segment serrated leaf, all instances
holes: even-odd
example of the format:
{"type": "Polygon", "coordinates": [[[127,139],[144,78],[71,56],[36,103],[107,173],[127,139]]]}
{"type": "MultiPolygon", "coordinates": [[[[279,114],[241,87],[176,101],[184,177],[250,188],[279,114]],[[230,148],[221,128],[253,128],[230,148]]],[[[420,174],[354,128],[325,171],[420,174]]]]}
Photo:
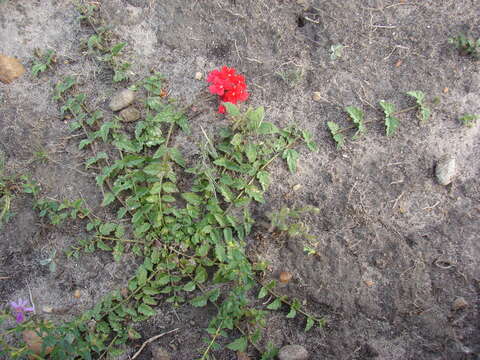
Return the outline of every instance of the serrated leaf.
{"type": "Polygon", "coordinates": [[[148,273],[144,266],[140,266],[137,270],[136,274],[136,278],[139,286],[142,286],[146,284],[147,280],[148,273]]]}
{"type": "Polygon", "coordinates": [[[226,347],[231,350],[236,351],[244,352],[247,350],[248,344],[248,339],[244,336],[241,337],[228,344],[226,347]]]}
{"type": "Polygon", "coordinates": [[[291,173],[295,173],[297,169],[297,163],[299,156],[298,152],[296,150],[292,149],[288,149],[283,152],[282,157],[287,160],[288,167],[291,173]]]}
{"type": "Polygon", "coordinates": [[[297,312],[292,306],[289,312],[286,316],[288,318],[294,318],[296,316],[297,312]]]}
{"type": "Polygon", "coordinates": [[[268,293],[268,289],[264,287],[262,287],[259,292],[258,297],[258,299],[261,299],[265,297],[268,293]]]}
{"type": "Polygon", "coordinates": [[[103,200],[101,206],[103,207],[107,206],[112,203],[115,199],[115,195],[114,194],[110,192],[106,192],[103,200]]]}
{"type": "Polygon", "coordinates": [[[399,120],[396,118],[392,116],[386,116],[385,121],[386,131],[386,135],[389,136],[393,135],[400,124],[399,120]]]}
{"type": "Polygon", "coordinates": [[[112,251],[112,248],[104,243],[102,240],[98,240],[96,243],[97,247],[102,250],[107,251],[112,251]]]}
{"type": "Polygon", "coordinates": [[[248,185],[245,189],[246,194],[250,196],[256,201],[262,203],[266,202],[265,201],[263,197],[263,192],[254,185],[248,185]]]}
{"type": "Polygon", "coordinates": [[[220,166],[233,171],[240,172],[242,171],[239,165],[236,163],[223,157],[220,157],[222,158],[217,159],[213,162],[215,165],[220,166]]]}
{"type": "Polygon", "coordinates": [[[173,160],[174,161],[180,166],[184,168],[185,168],[186,164],[186,163],[181,152],[176,148],[170,148],[170,155],[173,160]]]}
{"type": "Polygon", "coordinates": [[[174,193],[179,191],[175,184],[174,184],[170,182],[165,182],[162,187],[164,192],[169,193],[174,193]]]}
{"type": "Polygon", "coordinates": [[[182,193],[182,198],[183,198],[189,203],[196,206],[201,204],[202,198],[198,195],[192,192],[188,192],[186,193],[182,193]]]}
{"type": "Polygon", "coordinates": [[[431,115],[431,111],[428,107],[422,106],[419,113],[420,113],[420,120],[424,122],[429,120],[427,119],[429,119],[431,115]]]}
{"type": "Polygon", "coordinates": [[[418,105],[422,105],[424,101],[425,97],[425,94],[421,91],[409,91],[405,93],[410,96],[415,98],[417,102],[418,105]]]}
{"type": "Polygon", "coordinates": [[[382,108],[384,112],[387,117],[395,113],[395,105],[391,103],[389,103],[381,99],[379,103],[382,108]]]}
{"type": "Polygon", "coordinates": [[[156,315],[156,313],[154,309],[150,306],[146,304],[142,303],[138,308],[137,311],[147,316],[152,316],[156,315]]]}
{"type": "Polygon", "coordinates": [[[310,317],[307,317],[307,320],[306,325],[304,331],[307,332],[311,329],[314,324],[314,320],[310,317]]]}
{"type": "Polygon", "coordinates": [[[226,258],[226,256],[225,247],[219,243],[218,242],[215,246],[215,255],[217,259],[221,262],[224,262],[226,258]]]}
{"type": "Polygon", "coordinates": [[[255,130],[259,128],[259,127],[262,123],[264,119],[265,114],[264,107],[262,106],[254,110],[250,111],[249,110],[247,114],[247,118],[249,121],[249,125],[250,129],[255,130]]]}
{"type": "Polygon", "coordinates": [[[255,144],[249,143],[245,146],[245,153],[247,157],[249,162],[252,163],[256,161],[257,157],[257,148],[255,144]]]}
{"type": "Polygon", "coordinates": [[[110,52],[112,56],[117,56],[123,49],[127,44],[126,42],[116,43],[111,49],[110,52]]]}
{"type": "Polygon", "coordinates": [[[357,134],[353,137],[357,138],[359,133],[360,134],[366,132],[366,128],[364,124],[364,114],[362,110],[353,106],[347,106],[345,109],[354,123],[355,123],[358,129],[357,134]]]}
{"type": "Polygon", "coordinates": [[[113,223],[107,223],[100,225],[99,230],[101,234],[105,236],[108,235],[114,231],[117,226],[117,224],[113,223]]]}
{"type": "Polygon", "coordinates": [[[129,328],[128,331],[128,337],[131,339],[140,339],[142,337],[140,333],[138,333],[135,329],[131,328],[129,328]]]}
{"type": "Polygon", "coordinates": [[[233,104],[228,102],[224,102],[223,104],[225,107],[228,114],[232,116],[236,116],[240,115],[240,111],[238,107],[237,106],[233,104]]]}
{"type": "Polygon", "coordinates": [[[200,266],[199,265],[196,269],[196,273],[195,276],[194,281],[198,283],[204,283],[206,280],[208,276],[208,275],[204,267],[200,266]]]}
{"type": "Polygon", "coordinates": [[[190,301],[190,304],[195,307],[201,307],[206,306],[207,302],[207,298],[203,295],[201,295],[194,298],[190,301]]]}
{"type": "Polygon", "coordinates": [[[191,281],[189,282],[183,286],[183,290],[189,292],[193,291],[194,289],[195,291],[196,286],[195,282],[191,281]]]}
{"type": "Polygon", "coordinates": [[[269,122],[262,122],[256,130],[257,134],[264,135],[270,135],[279,133],[279,129],[273,124],[269,122]]]}
{"type": "Polygon", "coordinates": [[[196,253],[199,257],[203,257],[207,255],[210,249],[210,245],[209,244],[205,242],[201,246],[196,249],[196,253]]]}
{"type": "Polygon", "coordinates": [[[278,298],[277,297],[274,301],[267,306],[267,309],[272,310],[278,310],[281,306],[281,300],[278,298]]]}
{"type": "Polygon", "coordinates": [[[230,144],[234,146],[238,146],[242,143],[243,139],[242,135],[240,133],[236,133],[238,134],[235,134],[230,142],[230,144]]]}
{"type": "Polygon", "coordinates": [[[266,191],[268,188],[271,182],[270,178],[270,174],[266,171],[259,171],[257,174],[257,178],[259,181],[261,185],[263,190],[266,191]]]}
{"type": "Polygon", "coordinates": [[[152,163],[146,166],[143,170],[146,174],[150,175],[155,176],[159,175],[163,170],[164,167],[162,163],[158,162],[154,163],[152,163]]]}
{"type": "Polygon", "coordinates": [[[92,143],[92,139],[84,139],[80,141],[79,146],[78,146],[80,150],[84,148],[86,146],[91,144],[92,143]]]}

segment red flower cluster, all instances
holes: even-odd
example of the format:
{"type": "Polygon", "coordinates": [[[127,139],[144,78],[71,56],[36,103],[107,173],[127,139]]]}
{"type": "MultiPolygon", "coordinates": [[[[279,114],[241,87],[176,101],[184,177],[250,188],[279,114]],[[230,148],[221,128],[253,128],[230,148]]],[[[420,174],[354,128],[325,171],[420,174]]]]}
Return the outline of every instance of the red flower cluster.
{"type": "MultiPolygon", "coordinates": [[[[210,84],[209,89],[210,93],[220,95],[222,102],[227,102],[235,104],[247,100],[249,93],[247,92],[247,88],[244,76],[237,74],[235,68],[228,68],[227,66],[223,66],[220,71],[216,69],[209,73],[207,80],[210,84]]],[[[218,109],[219,113],[225,113],[225,107],[221,104],[218,109]]]]}

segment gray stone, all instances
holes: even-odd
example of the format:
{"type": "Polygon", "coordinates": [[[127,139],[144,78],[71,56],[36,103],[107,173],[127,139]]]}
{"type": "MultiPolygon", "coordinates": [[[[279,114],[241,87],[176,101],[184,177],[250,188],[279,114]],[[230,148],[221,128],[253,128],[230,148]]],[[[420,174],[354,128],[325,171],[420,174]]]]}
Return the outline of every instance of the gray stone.
{"type": "Polygon", "coordinates": [[[452,156],[446,155],[439,160],[436,166],[435,172],[438,182],[442,185],[447,185],[451,183],[456,175],[456,160],[452,156]]]}
{"type": "Polygon", "coordinates": [[[303,346],[299,345],[287,345],[283,347],[282,347],[279,352],[278,357],[279,360],[305,360],[309,358],[309,356],[308,352],[303,346]]]}
{"type": "Polygon", "coordinates": [[[135,121],[139,119],[141,115],[139,110],[131,106],[124,109],[120,112],[120,116],[124,122],[131,122],[135,121]]]}
{"type": "Polygon", "coordinates": [[[116,93],[111,100],[109,106],[112,111],[118,111],[128,106],[134,101],[135,97],[135,93],[131,90],[127,89],[123,89],[116,93]]]}
{"type": "Polygon", "coordinates": [[[461,310],[466,308],[467,306],[468,308],[468,302],[462,297],[458,297],[453,303],[452,305],[452,309],[455,311],[461,310]]]}

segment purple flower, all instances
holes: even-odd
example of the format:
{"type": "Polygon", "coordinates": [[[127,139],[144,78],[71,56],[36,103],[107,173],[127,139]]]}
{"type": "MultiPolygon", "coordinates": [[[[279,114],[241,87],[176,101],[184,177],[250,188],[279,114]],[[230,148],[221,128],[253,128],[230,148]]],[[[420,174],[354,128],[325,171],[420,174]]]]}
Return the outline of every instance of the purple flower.
{"type": "Polygon", "coordinates": [[[35,308],[31,307],[27,307],[28,303],[26,300],[19,299],[17,303],[16,303],[12,301],[10,304],[13,313],[16,317],[16,322],[18,323],[22,323],[25,319],[25,312],[33,312],[35,308]]]}

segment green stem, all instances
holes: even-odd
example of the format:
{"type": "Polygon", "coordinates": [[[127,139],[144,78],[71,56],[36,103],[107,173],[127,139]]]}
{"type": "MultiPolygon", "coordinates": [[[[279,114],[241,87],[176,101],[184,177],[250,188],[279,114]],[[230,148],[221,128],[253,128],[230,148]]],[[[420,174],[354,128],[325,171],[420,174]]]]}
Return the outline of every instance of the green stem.
{"type": "Polygon", "coordinates": [[[220,334],[220,331],[223,324],[223,319],[222,321],[217,328],[216,332],[215,332],[214,336],[209,344],[207,348],[203,354],[201,359],[199,360],[205,360],[210,350],[210,349],[213,345],[216,339],[220,334]]]}

